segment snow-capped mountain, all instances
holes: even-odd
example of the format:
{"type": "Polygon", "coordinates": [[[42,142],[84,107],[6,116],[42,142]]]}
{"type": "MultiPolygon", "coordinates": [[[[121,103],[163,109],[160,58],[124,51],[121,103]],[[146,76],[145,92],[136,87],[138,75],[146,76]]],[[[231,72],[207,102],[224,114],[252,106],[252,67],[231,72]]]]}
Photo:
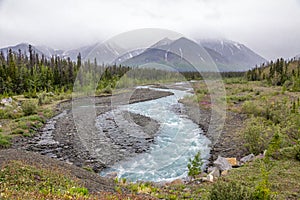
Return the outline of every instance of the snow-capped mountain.
{"type": "Polygon", "coordinates": [[[62,54],[60,55],[65,58],[70,57],[71,60],[75,61],[77,58],[80,52],[82,60],[86,60],[85,59],[90,52],[99,44],[97,43],[94,44],[78,48],[65,51],[64,50],[62,54]]]}
{"type": "MultiPolygon", "coordinates": [[[[199,40],[199,43],[205,48],[209,51],[208,49],[210,49],[218,53],[224,58],[228,59],[228,64],[238,68],[240,70],[246,70],[256,65],[262,64],[262,63],[266,62],[266,59],[265,59],[244,45],[234,41],[226,40],[208,39],[210,40],[199,40]]],[[[210,56],[214,57],[213,55],[210,56]]]]}
{"type": "Polygon", "coordinates": [[[89,52],[84,58],[86,60],[88,59],[92,61],[96,58],[98,63],[102,63],[109,64],[113,62],[117,58],[122,55],[126,52],[126,50],[115,43],[113,42],[111,42],[107,41],[109,42],[100,43],[96,44],[89,52]]]}
{"type": "Polygon", "coordinates": [[[189,66],[190,70],[191,65],[195,66],[199,69],[206,71],[214,70],[212,66],[214,62],[220,71],[238,71],[247,70],[257,64],[260,64],[267,61],[265,59],[255,53],[244,45],[234,42],[214,40],[202,41],[198,43],[183,37],[173,41],[166,38],[156,43],[139,55],[122,62],[121,64],[133,66],[143,65],[149,62],[159,62],[162,64],[167,64],[175,66],[178,68],[180,64],[185,67],[189,66]],[[178,55],[177,56],[173,55],[170,57],[170,53],[178,55]],[[183,64],[183,59],[185,64],[183,64]]]}
{"type": "Polygon", "coordinates": [[[198,45],[197,43],[186,38],[183,37],[173,41],[166,38],[158,42],[151,46],[139,55],[129,59],[120,64],[132,66],[136,66],[145,65],[151,63],[161,64],[161,66],[166,65],[175,70],[182,71],[195,71],[198,69],[205,71],[207,71],[207,62],[209,62],[209,57],[205,50],[198,45]]]}
{"type": "MultiPolygon", "coordinates": [[[[64,51],[62,50],[54,50],[53,48],[45,46],[37,46],[31,45],[32,47],[32,51],[37,54],[39,54],[39,56],[43,55],[47,58],[51,58],[53,56],[60,56],[62,55],[64,51]]],[[[29,43],[21,43],[16,45],[7,47],[0,49],[0,51],[5,55],[3,56],[7,56],[10,48],[13,52],[18,53],[20,49],[22,51],[20,52],[27,54],[25,55],[29,56],[29,43]]]]}
{"type": "Polygon", "coordinates": [[[114,64],[116,64],[114,63],[118,64],[122,63],[129,59],[134,57],[142,53],[145,49],[137,49],[135,50],[131,50],[133,51],[126,52],[117,58],[111,63],[114,64]]]}
{"type": "MultiPolygon", "coordinates": [[[[29,56],[29,44],[27,43],[21,43],[14,46],[11,46],[0,49],[4,55],[4,56],[8,56],[7,55],[9,51],[10,48],[13,52],[18,53],[20,49],[22,53],[27,53],[25,54],[29,56]]],[[[34,52],[39,54],[40,55],[44,54],[45,55],[49,52],[47,51],[48,52],[43,52],[43,49],[40,49],[34,46],[32,46],[32,51],[34,51],[34,52]]]]}
{"type": "MultiPolygon", "coordinates": [[[[131,66],[136,66],[143,65],[149,62],[173,66],[178,70],[195,70],[194,66],[199,67],[199,69],[206,71],[213,68],[206,65],[215,63],[220,71],[239,71],[246,70],[267,61],[266,60],[242,44],[227,40],[199,40],[196,42],[183,37],[175,40],[172,40],[168,38],[164,38],[151,45],[146,49],[137,49],[129,51],[115,43],[116,42],[109,41],[102,43],[96,43],[91,45],[65,51],[63,50],[55,50],[52,48],[45,46],[36,46],[32,45],[32,50],[40,55],[50,58],[53,56],[58,56],[66,58],[69,57],[75,62],[80,52],[82,60],[91,60],[92,63],[96,57],[98,64],[113,64],[113,63],[131,66]]],[[[9,49],[10,49],[18,54],[19,49],[29,55],[29,43],[22,43],[20,44],[0,49],[6,57],[9,49]]]]}

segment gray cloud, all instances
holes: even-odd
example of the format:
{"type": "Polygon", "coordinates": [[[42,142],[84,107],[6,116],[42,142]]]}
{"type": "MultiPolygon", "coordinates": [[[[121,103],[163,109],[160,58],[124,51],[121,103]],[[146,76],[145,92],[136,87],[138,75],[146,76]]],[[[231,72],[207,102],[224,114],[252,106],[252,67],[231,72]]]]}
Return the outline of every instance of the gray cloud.
{"type": "Polygon", "coordinates": [[[243,43],[270,60],[279,57],[292,57],[300,52],[300,5],[299,0],[215,0],[99,0],[87,0],[83,1],[75,0],[25,0],[21,1],[15,0],[0,0],[0,46],[5,46],[23,42],[30,42],[34,44],[43,44],[58,48],[68,49],[107,39],[114,35],[134,29],[143,28],[164,28],[176,31],[193,38],[204,37],[222,37],[243,43]]]}

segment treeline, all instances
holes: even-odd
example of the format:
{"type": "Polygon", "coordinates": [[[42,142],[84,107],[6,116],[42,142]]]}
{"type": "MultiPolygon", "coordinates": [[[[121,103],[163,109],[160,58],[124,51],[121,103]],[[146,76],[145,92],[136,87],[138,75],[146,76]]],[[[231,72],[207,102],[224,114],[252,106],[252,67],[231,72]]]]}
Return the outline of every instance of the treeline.
{"type": "Polygon", "coordinates": [[[0,94],[7,96],[22,94],[28,97],[37,97],[37,93],[42,92],[52,92],[56,93],[67,92],[72,92],[74,87],[81,88],[81,91],[92,91],[96,90],[100,92],[104,91],[110,93],[112,89],[116,87],[119,80],[122,78],[121,84],[125,87],[139,84],[148,83],[155,81],[161,82],[166,81],[183,81],[182,77],[189,79],[198,78],[200,75],[193,73],[182,73],[166,71],[154,69],[144,69],[136,68],[134,69],[129,67],[112,65],[112,66],[103,65],[98,65],[95,58],[93,62],[89,61],[82,62],[80,53],[79,53],[75,62],[67,58],[61,58],[58,56],[54,56],[48,58],[35,52],[29,44],[28,54],[19,50],[18,52],[14,52],[10,49],[5,57],[4,52],[0,52],[0,94]],[[127,72],[129,73],[125,76],[124,76],[127,72]]]}
{"type": "Polygon", "coordinates": [[[99,77],[95,74],[101,71],[103,80],[108,81],[121,76],[129,70],[129,67],[105,66],[98,66],[96,60],[92,63],[88,61],[82,64],[80,52],[78,55],[76,62],[71,61],[70,58],[61,58],[58,56],[53,56],[49,59],[42,55],[35,53],[32,49],[31,45],[29,45],[29,56],[19,50],[17,53],[10,49],[7,54],[7,56],[4,56],[4,52],[0,52],[0,94],[12,95],[19,94],[27,94],[34,97],[36,93],[44,91],[49,92],[61,92],[72,91],[76,77],[78,78],[78,83],[81,85],[85,84],[89,85],[88,81],[98,83],[99,80],[94,80],[99,77]]]}
{"type": "Polygon", "coordinates": [[[72,62],[69,58],[67,59],[63,59],[59,57],[54,57],[54,56],[50,59],[45,58],[45,56],[41,56],[33,51],[31,45],[29,45],[29,55],[24,54],[20,49],[18,53],[12,52],[11,48],[5,57],[2,51],[0,54],[0,93],[15,94],[22,94],[28,92],[35,93],[33,92],[45,91],[66,90],[71,89],[73,82],[76,76],[78,70],[81,65],[81,60],[79,54],[77,63],[72,62]]]}
{"type": "MultiPolygon", "coordinates": [[[[42,92],[52,92],[57,93],[73,91],[74,86],[83,88],[84,91],[94,91],[110,93],[116,86],[128,87],[146,83],[161,83],[163,82],[193,80],[198,79],[219,77],[219,74],[214,72],[181,72],[167,71],[156,69],[133,68],[122,66],[111,65],[113,66],[98,65],[95,58],[93,62],[89,61],[82,62],[80,52],[75,62],[68,58],[62,58],[58,56],[54,56],[48,58],[35,52],[29,44],[28,50],[28,54],[20,51],[14,52],[10,49],[5,56],[3,52],[0,52],[0,94],[7,96],[22,94],[29,97],[37,97],[37,93],[42,92]]],[[[244,75],[244,72],[222,72],[221,77],[240,77],[244,75]]]]}
{"type": "Polygon", "coordinates": [[[287,61],[282,58],[262,65],[259,67],[255,67],[255,68],[248,71],[246,75],[247,79],[251,81],[257,81],[266,80],[269,84],[277,86],[283,86],[290,89],[294,91],[300,91],[300,60],[294,60],[294,59],[287,61]]]}

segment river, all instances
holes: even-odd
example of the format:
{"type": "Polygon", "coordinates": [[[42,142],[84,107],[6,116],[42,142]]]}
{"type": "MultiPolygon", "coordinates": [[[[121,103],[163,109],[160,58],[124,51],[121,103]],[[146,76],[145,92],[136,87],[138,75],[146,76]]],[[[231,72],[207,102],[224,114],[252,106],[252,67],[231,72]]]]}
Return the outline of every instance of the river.
{"type": "Polygon", "coordinates": [[[153,100],[126,105],[123,105],[116,108],[115,112],[123,111],[127,111],[146,116],[157,120],[160,124],[160,128],[153,144],[152,144],[149,152],[142,153],[134,157],[120,162],[102,171],[100,175],[104,176],[109,173],[114,172],[118,172],[118,178],[125,178],[131,181],[151,181],[155,182],[166,181],[171,181],[175,179],[186,177],[188,172],[187,165],[189,158],[193,158],[199,150],[201,153],[202,161],[207,162],[210,150],[210,140],[204,136],[202,131],[197,124],[190,120],[187,116],[175,111],[173,107],[179,107],[183,106],[177,101],[187,95],[192,95],[190,92],[191,88],[186,87],[183,83],[177,83],[177,86],[181,86],[181,89],[164,89],[150,88],[157,90],[172,91],[174,95],[169,96],[153,100]]]}

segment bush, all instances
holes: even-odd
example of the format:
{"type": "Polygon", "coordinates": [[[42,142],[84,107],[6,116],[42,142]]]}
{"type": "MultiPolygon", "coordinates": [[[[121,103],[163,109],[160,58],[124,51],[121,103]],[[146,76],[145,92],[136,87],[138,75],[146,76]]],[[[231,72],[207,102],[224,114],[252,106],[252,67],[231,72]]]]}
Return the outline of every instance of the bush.
{"type": "Polygon", "coordinates": [[[253,117],[246,121],[246,127],[243,133],[243,136],[245,141],[245,145],[249,152],[254,154],[258,154],[267,149],[269,142],[269,141],[273,134],[272,126],[269,126],[270,122],[267,120],[261,117],[253,117]]]}
{"type": "Polygon", "coordinates": [[[28,101],[24,101],[21,106],[21,107],[23,111],[25,116],[32,115],[32,114],[36,114],[37,110],[37,103],[35,101],[29,100],[28,101]]]}
{"type": "Polygon", "coordinates": [[[243,186],[235,182],[228,182],[230,183],[224,182],[218,182],[214,184],[210,192],[208,199],[211,200],[250,200],[255,199],[254,195],[254,191],[251,191],[250,189],[243,186]]]}
{"type": "Polygon", "coordinates": [[[249,115],[253,114],[255,116],[261,116],[264,111],[263,108],[262,108],[258,105],[255,104],[251,101],[245,101],[242,106],[242,112],[249,115]]]}
{"type": "Polygon", "coordinates": [[[48,93],[44,92],[42,94],[41,92],[38,96],[38,105],[49,104],[51,103],[53,94],[52,93],[48,93]]]}
{"type": "Polygon", "coordinates": [[[6,148],[10,146],[11,144],[10,139],[12,139],[8,136],[0,134],[0,148],[6,148]]]}
{"type": "Polygon", "coordinates": [[[194,157],[194,159],[191,159],[190,157],[189,162],[187,166],[188,168],[188,176],[195,178],[195,176],[200,174],[201,172],[201,168],[203,164],[202,160],[201,159],[200,152],[198,152],[194,157]]]}

